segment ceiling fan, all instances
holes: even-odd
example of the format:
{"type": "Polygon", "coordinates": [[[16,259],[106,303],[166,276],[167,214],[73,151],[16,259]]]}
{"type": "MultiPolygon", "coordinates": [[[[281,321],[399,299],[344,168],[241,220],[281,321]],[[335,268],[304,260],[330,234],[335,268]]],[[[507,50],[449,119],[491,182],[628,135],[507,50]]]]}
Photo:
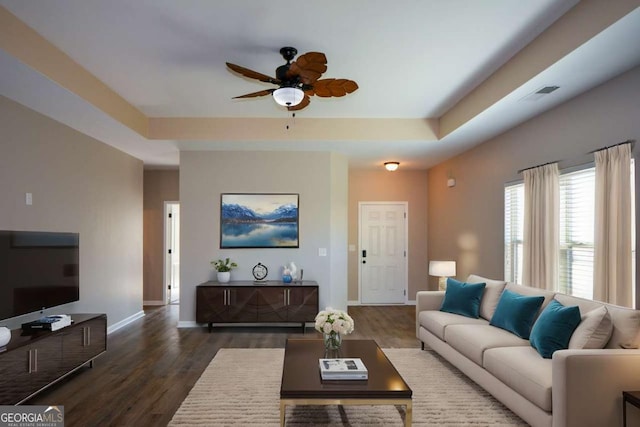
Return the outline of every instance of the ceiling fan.
{"type": "Polygon", "coordinates": [[[299,56],[296,61],[291,62],[297,54],[297,49],[292,47],[284,47],[280,49],[280,53],[287,62],[276,69],[276,78],[227,62],[228,68],[246,77],[273,84],[278,85],[278,88],[264,90],[234,97],[233,99],[258,97],[267,95],[271,95],[278,104],[286,107],[290,111],[301,110],[310,104],[310,96],[329,97],[341,97],[358,89],[357,83],[351,80],[330,78],[324,79],[319,79],[327,69],[327,60],[324,53],[316,52],[309,52],[299,56]]]}

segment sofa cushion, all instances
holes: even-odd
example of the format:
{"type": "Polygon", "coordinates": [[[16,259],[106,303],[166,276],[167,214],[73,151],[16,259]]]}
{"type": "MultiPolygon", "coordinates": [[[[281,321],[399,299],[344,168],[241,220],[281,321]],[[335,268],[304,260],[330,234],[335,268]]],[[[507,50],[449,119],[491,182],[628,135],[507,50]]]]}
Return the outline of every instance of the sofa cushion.
{"type": "Polygon", "coordinates": [[[501,295],[505,287],[506,283],[505,281],[494,280],[471,274],[467,277],[466,283],[485,283],[486,285],[480,304],[479,316],[490,321],[494,313],[501,295]]]}
{"type": "Polygon", "coordinates": [[[445,339],[448,344],[462,354],[480,366],[483,366],[483,355],[486,350],[491,348],[511,346],[530,346],[529,341],[522,339],[511,333],[502,329],[487,325],[450,325],[445,330],[445,339]]]}
{"type": "Polygon", "coordinates": [[[635,348],[640,347],[640,311],[629,308],[581,298],[562,294],[557,294],[554,298],[566,305],[578,305],[583,313],[585,313],[601,306],[606,306],[612,320],[613,328],[611,336],[605,347],[612,349],[624,347],[635,348]]]}
{"type": "MultiPolygon", "coordinates": [[[[536,288],[512,283],[508,282],[505,286],[505,290],[508,290],[515,293],[526,296],[544,296],[544,301],[540,308],[538,315],[554,297],[556,294],[556,292],[540,288],[536,288]]],[[[562,301],[559,301],[565,305],[579,305],[577,304],[566,304],[562,301]]]]}
{"type": "Polygon", "coordinates": [[[452,313],[474,318],[479,318],[479,313],[480,301],[486,285],[485,283],[470,284],[461,282],[454,279],[447,278],[447,286],[444,299],[441,306],[440,311],[452,313]]]}
{"type": "Polygon", "coordinates": [[[489,349],[484,352],[484,368],[502,382],[522,396],[547,412],[552,412],[552,360],[543,358],[530,346],[522,346],[518,347],[506,347],[489,349]]]}
{"type": "Polygon", "coordinates": [[[605,348],[610,348],[610,349],[623,347],[630,348],[638,348],[640,345],[639,335],[640,327],[640,311],[611,305],[607,305],[607,309],[612,317],[613,329],[611,337],[605,348]]]}
{"type": "Polygon", "coordinates": [[[537,350],[540,355],[544,358],[550,359],[555,351],[568,348],[569,342],[576,328],[581,320],[580,311],[578,306],[572,306],[566,307],[556,300],[552,300],[542,312],[534,324],[531,331],[530,338],[531,346],[537,350]]]}
{"type": "Polygon", "coordinates": [[[490,322],[491,325],[507,330],[524,339],[528,339],[539,309],[544,300],[544,296],[526,296],[515,293],[505,289],[502,294],[494,314],[490,322]]]}
{"type": "Polygon", "coordinates": [[[420,325],[443,341],[445,340],[445,328],[450,325],[465,324],[473,324],[488,325],[488,321],[484,319],[476,319],[445,312],[437,311],[423,311],[419,313],[418,318],[420,325]]]}
{"type": "Polygon", "coordinates": [[[612,333],[613,327],[610,314],[604,305],[588,312],[581,316],[581,321],[571,337],[568,347],[570,349],[602,349],[609,340],[612,333]]]}

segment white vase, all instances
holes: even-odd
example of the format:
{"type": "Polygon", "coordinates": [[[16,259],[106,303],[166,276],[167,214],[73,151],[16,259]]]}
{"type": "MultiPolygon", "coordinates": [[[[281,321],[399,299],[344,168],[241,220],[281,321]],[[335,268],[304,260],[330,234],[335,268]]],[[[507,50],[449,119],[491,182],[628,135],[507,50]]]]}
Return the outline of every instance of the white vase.
{"type": "Polygon", "coordinates": [[[230,278],[230,272],[217,272],[217,279],[219,283],[225,283],[229,282],[230,278]]]}
{"type": "Polygon", "coordinates": [[[4,347],[5,346],[10,342],[11,336],[11,330],[6,327],[0,327],[0,347],[4,347]]]}

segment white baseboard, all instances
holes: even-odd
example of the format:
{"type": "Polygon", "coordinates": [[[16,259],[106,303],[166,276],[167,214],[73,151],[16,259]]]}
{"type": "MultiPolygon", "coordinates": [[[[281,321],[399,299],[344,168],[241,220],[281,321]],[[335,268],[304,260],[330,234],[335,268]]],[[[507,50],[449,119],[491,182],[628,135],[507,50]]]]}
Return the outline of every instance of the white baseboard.
{"type": "MultiPolygon", "coordinates": [[[[284,327],[301,327],[300,323],[290,322],[269,322],[265,323],[213,323],[214,326],[229,326],[244,327],[261,326],[284,327]]],[[[179,321],[177,327],[184,328],[207,327],[207,324],[201,324],[194,321],[179,321]]],[[[309,327],[313,328],[316,324],[313,322],[306,322],[305,327],[309,327]]]]}
{"type": "MultiPolygon", "coordinates": [[[[402,305],[401,303],[399,304],[363,304],[358,300],[349,300],[347,303],[348,306],[350,306],[373,305],[371,306],[380,305],[384,306],[387,305],[402,305]]],[[[404,303],[404,305],[416,306],[416,301],[414,300],[409,300],[404,303]]]]}
{"type": "Polygon", "coordinates": [[[146,301],[143,301],[143,305],[146,306],[160,306],[165,305],[165,302],[161,300],[150,300],[146,301]]]}
{"type": "Polygon", "coordinates": [[[139,312],[132,315],[112,325],[107,328],[107,334],[110,334],[140,318],[144,317],[145,315],[144,311],[139,311],[139,312]]]}
{"type": "Polygon", "coordinates": [[[190,328],[201,327],[204,326],[194,321],[179,321],[177,327],[180,328],[190,328]]]}

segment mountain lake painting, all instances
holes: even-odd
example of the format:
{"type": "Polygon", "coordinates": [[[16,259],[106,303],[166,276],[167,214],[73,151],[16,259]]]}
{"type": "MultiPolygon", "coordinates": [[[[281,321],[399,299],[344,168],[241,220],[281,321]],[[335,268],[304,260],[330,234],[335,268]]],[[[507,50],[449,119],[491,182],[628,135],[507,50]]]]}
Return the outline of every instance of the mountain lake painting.
{"type": "Polygon", "coordinates": [[[298,229],[298,194],[221,194],[221,221],[220,248],[299,248],[298,229]]]}

